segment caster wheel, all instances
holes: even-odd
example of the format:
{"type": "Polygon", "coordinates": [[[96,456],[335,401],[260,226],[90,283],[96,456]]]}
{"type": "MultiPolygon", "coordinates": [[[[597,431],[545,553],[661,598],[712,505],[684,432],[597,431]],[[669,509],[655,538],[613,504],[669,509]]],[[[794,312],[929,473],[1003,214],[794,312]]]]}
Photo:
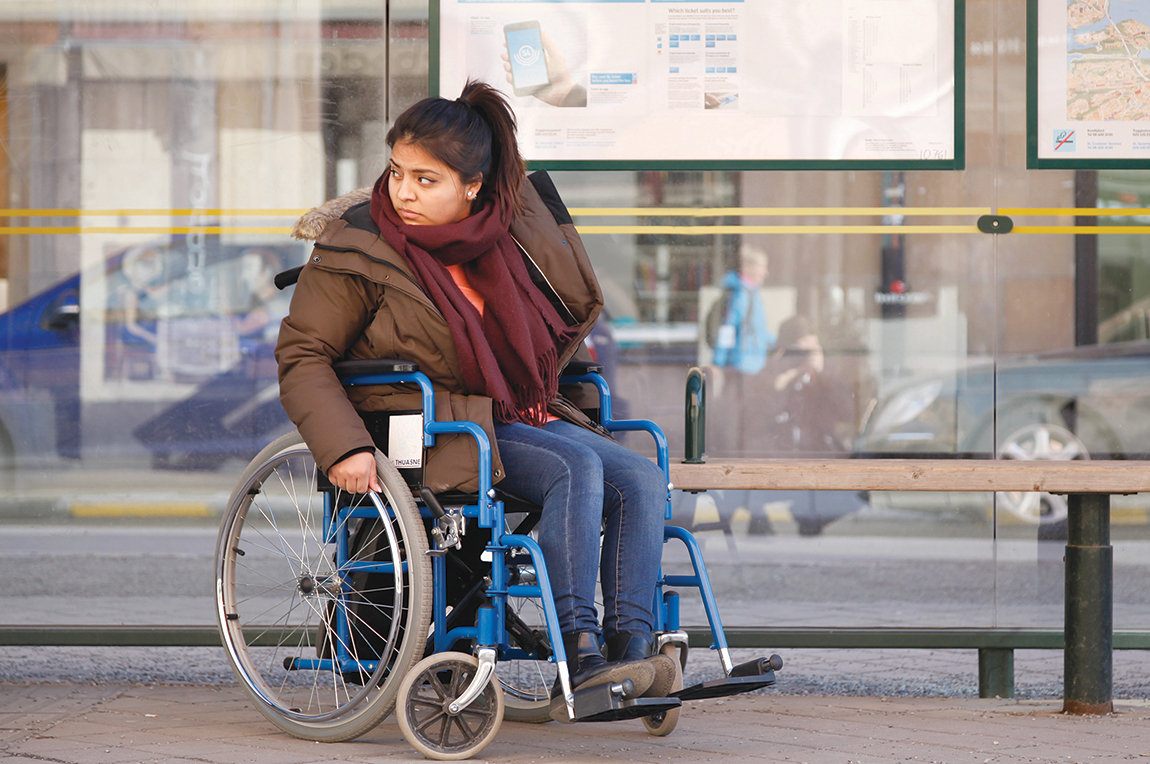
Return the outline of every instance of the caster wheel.
{"type": "Polygon", "coordinates": [[[503,691],[494,677],[477,699],[459,713],[452,715],[448,706],[461,695],[477,673],[478,661],[475,657],[461,653],[447,652],[432,655],[417,663],[400,683],[398,724],[406,740],[423,755],[436,760],[460,760],[470,758],[487,746],[494,738],[501,726],[504,710],[503,691]]]}
{"type": "MultiPolygon", "coordinates": [[[[673,708],[641,719],[649,734],[656,736],[668,736],[675,728],[680,717],[681,708],[673,708]]],[[[672,644],[665,644],[661,650],[663,654],[671,658],[675,666],[675,678],[671,689],[672,693],[683,689],[684,685],[682,669],[685,661],[686,648],[679,648],[672,644]],[[677,655],[681,649],[682,655],[677,655]]]]}

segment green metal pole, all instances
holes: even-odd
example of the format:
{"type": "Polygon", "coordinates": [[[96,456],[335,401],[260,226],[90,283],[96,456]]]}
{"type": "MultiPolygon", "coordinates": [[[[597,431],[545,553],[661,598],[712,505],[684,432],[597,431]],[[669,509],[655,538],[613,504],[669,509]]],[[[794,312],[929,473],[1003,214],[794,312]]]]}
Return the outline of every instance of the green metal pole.
{"type": "Polygon", "coordinates": [[[989,648],[979,648],[978,653],[979,685],[979,698],[1002,698],[1006,699],[1015,697],[1014,669],[1014,653],[1013,649],[989,648]]]}
{"type": "Polygon", "coordinates": [[[1068,498],[1068,532],[1065,563],[1065,643],[1064,666],[1064,712],[1070,714],[1105,714],[1113,712],[1113,550],[1110,544],[1110,496],[1105,494],[1071,494],[1068,498]]]}
{"type": "Polygon", "coordinates": [[[682,463],[693,464],[704,464],[705,444],[705,412],[706,396],[704,371],[697,367],[693,367],[688,371],[686,383],[685,428],[685,457],[682,463]]]}

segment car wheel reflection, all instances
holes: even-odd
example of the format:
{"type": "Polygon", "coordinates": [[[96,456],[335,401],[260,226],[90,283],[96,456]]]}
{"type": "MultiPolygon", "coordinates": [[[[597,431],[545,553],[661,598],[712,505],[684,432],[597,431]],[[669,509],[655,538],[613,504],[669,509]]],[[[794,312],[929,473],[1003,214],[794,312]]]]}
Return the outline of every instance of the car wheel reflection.
{"type": "Polygon", "coordinates": [[[0,493],[5,493],[15,489],[15,466],[16,460],[15,449],[11,438],[4,426],[0,422],[0,493]]]}
{"type": "MultiPolygon", "coordinates": [[[[1083,442],[1067,428],[1055,423],[1041,423],[1026,426],[1016,430],[1006,437],[998,451],[998,458],[1027,461],[1044,460],[1064,461],[1090,459],[1089,451],[1083,442]]],[[[1064,521],[1067,516],[1067,497],[1043,492],[998,492],[997,497],[999,506],[1028,523],[1045,525],[1064,521]]]]}

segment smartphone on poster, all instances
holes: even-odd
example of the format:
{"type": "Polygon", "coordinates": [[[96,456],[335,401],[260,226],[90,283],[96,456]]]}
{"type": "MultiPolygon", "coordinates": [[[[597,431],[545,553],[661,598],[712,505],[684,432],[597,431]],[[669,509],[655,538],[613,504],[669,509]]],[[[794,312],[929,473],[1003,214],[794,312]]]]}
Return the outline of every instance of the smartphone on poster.
{"type": "Polygon", "coordinates": [[[514,93],[518,96],[531,94],[550,86],[550,77],[543,47],[539,22],[535,21],[526,21],[505,25],[504,30],[505,38],[511,70],[514,93]]]}

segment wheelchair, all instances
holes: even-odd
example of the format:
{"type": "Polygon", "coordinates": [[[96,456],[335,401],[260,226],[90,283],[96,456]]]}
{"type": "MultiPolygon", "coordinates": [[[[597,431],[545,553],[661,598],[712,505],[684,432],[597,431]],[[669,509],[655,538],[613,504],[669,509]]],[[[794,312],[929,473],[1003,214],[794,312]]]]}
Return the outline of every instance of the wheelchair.
{"type": "MultiPolygon", "coordinates": [[[[675,659],[676,681],[668,698],[633,697],[630,682],[572,690],[543,553],[531,533],[539,516],[539,508],[516,505],[491,488],[491,450],[484,430],[474,422],[436,422],[433,385],[413,364],[401,360],[342,361],[334,367],[345,385],[418,385],[424,408],[414,437],[426,447],[445,434],[474,438],[480,466],[478,495],[435,495],[420,485],[419,470],[375,452],[382,492],[352,496],[331,486],[296,432],[273,441],[250,462],[230,498],[219,532],[215,556],[216,615],[227,657],[246,694],[265,718],[290,735],[314,741],[341,742],[365,734],[398,708],[399,729],[411,745],[430,759],[453,760],[473,757],[495,738],[503,719],[525,722],[549,722],[552,686],[561,686],[568,721],[607,721],[640,718],[651,735],[667,735],[675,728],[683,701],[729,695],[772,685],[783,661],[776,655],[733,665],[698,543],[685,529],[667,525],[664,540],[684,543],[693,567],[693,575],[660,575],[653,595],[656,648],[675,659]],[[681,671],[687,660],[687,636],[679,626],[679,594],[673,587],[699,590],[724,677],[684,688],[681,671]]],[[[653,422],[612,419],[610,392],[596,364],[570,364],[561,384],[593,385],[598,394],[598,421],[609,432],[646,431],[655,439],[658,464],[668,475],[667,439],[653,422]]],[[[388,438],[374,433],[377,443],[388,446],[388,438]]]]}

